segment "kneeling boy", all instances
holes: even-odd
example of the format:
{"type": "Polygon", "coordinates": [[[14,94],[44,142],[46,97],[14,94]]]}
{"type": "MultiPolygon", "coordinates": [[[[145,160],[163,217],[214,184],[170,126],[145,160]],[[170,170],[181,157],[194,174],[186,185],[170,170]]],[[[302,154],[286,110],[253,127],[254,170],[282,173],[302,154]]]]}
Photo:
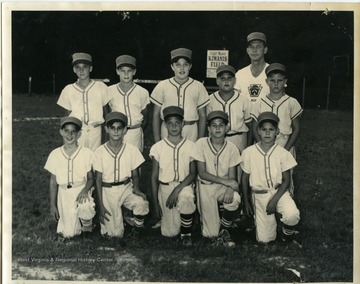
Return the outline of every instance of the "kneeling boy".
{"type": "Polygon", "coordinates": [[[127,130],[127,118],[123,113],[117,112],[112,112],[106,115],[106,124],[105,129],[109,136],[109,141],[102,145],[95,151],[94,168],[96,175],[96,186],[99,199],[99,213],[101,225],[101,233],[103,236],[116,237],[123,237],[124,229],[121,206],[123,206],[133,211],[134,217],[134,227],[131,234],[134,240],[138,240],[140,231],[143,227],[145,217],[149,211],[149,205],[145,195],[139,188],[139,166],[144,162],[144,158],[138,148],[130,144],[124,143],[123,140],[127,130]]]}
{"type": "Polygon", "coordinates": [[[234,219],[235,212],[238,208],[240,203],[239,186],[236,173],[237,167],[242,160],[239,149],[232,143],[226,140],[225,136],[229,128],[228,124],[229,120],[228,115],[222,111],[214,111],[209,113],[207,117],[208,129],[210,137],[205,138],[201,138],[196,142],[191,156],[197,161],[197,166],[199,178],[198,189],[198,206],[201,217],[202,227],[202,236],[216,240],[215,244],[222,244],[226,246],[231,246],[235,245],[228,231],[234,219]],[[224,208],[220,221],[219,206],[224,208]]]}
{"type": "Polygon", "coordinates": [[[91,195],[92,189],[94,182],[92,167],[93,152],[89,149],[78,145],[78,140],[81,135],[82,122],[78,119],[74,117],[66,117],[61,120],[60,127],[60,133],[63,138],[64,144],[50,153],[44,168],[51,173],[50,182],[50,206],[51,214],[58,223],[57,232],[65,238],[69,238],[81,234],[81,232],[92,232],[92,219],[95,215],[95,204],[91,195]]]}
{"type": "Polygon", "coordinates": [[[257,241],[263,243],[267,243],[276,239],[277,223],[274,212],[282,214],[280,219],[283,224],[282,233],[282,240],[290,240],[294,232],[294,226],[299,222],[300,214],[298,209],[288,190],[290,183],[290,170],[298,164],[290,153],[275,142],[277,136],[279,131],[278,127],[279,119],[273,112],[262,112],[258,118],[258,133],[261,141],[245,149],[242,154],[243,161],[241,164],[243,171],[242,180],[244,212],[249,216],[254,214],[255,220],[257,241]],[[251,195],[252,203],[250,200],[251,195]]]}
{"type": "Polygon", "coordinates": [[[196,176],[196,165],[190,155],[195,143],[181,136],[184,120],[184,110],[176,106],[169,106],[163,110],[163,114],[168,136],[155,144],[150,150],[150,155],[152,158],[152,174],[151,178],[152,186],[152,192],[155,217],[159,218],[162,212],[161,225],[161,232],[163,236],[172,237],[181,233],[181,238],[183,245],[188,246],[192,245],[191,234],[193,215],[196,209],[194,190],[192,184],[196,176]]]}

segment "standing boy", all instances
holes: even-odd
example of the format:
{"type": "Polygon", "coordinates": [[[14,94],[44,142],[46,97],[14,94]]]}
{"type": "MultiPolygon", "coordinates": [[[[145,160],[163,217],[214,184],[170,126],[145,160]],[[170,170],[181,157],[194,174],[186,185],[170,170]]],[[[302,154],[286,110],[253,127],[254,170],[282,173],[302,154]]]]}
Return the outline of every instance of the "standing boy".
{"type": "Polygon", "coordinates": [[[112,111],[122,112],[128,117],[128,130],[124,138],[124,143],[129,143],[137,147],[142,153],[144,144],[143,131],[147,124],[148,120],[148,116],[149,92],[144,88],[138,85],[133,82],[134,75],[136,74],[136,59],[129,55],[122,55],[116,58],[116,71],[120,78],[120,82],[109,87],[108,91],[111,98],[109,105],[112,111]]]}
{"type": "Polygon", "coordinates": [[[107,87],[104,83],[90,79],[90,74],[92,71],[92,56],[86,53],[75,53],[72,57],[73,72],[77,75],[78,79],[75,83],[67,85],[62,91],[58,100],[57,104],[66,109],[66,115],[70,115],[76,117],[83,122],[82,134],[78,141],[80,145],[87,147],[94,151],[101,145],[102,132],[101,127],[104,121],[104,106],[108,103],[110,99],[107,92],[107,87]]]}
{"type": "Polygon", "coordinates": [[[93,155],[92,151],[84,147],[78,145],[78,140],[81,135],[82,122],[78,119],[74,117],[66,117],[61,120],[60,127],[60,134],[63,139],[63,146],[57,148],[50,153],[44,168],[51,173],[50,182],[50,213],[58,223],[57,232],[66,238],[74,237],[82,232],[92,232],[92,219],[95,214],[95,204],[91,195],[91,191],[94,181],[92,169],[92,161],[93,155]]]}
{"type": "Polygon", "coordinates": [[[281,213],[282,231],[282,240],[291,240],[294,233],[295,225],[299,222],[300,214],[295,203],[287,190],[290,184],[290,170],[297,165],[296,161],[291,154],[275,142],[279,129],[278,127],[279,119],[273,112],[263,112],[258,117],[258,134],[260,138],[260,142],[245,149],[242,155],[243,160],[241,164],[243,171],[242,181],[244,212],[249,216],[254,214],[255,220],[257,241],[263,243],[267,243],[276,239],[276,232],[277,224],[275,216],[275,212],[281,213]]]}
{"type": "Polygon", "coordinates": [[[240,203],[239,186],[236,175],[236,170],[242,159],[238,148],[232,142],[225,140],[225,135],[229,128],[228,124],[229,120],[228,115],[222,111],[214,111],[209,113],[207,117],[209,137],[200,139],[196,142],[191,156],[197,161],[197,166],[199,178],[198,187],[198,208],[200,213],[202,224],[202,236],[216,240],[215,244],[222,244],[226,246],[233,246],[235,245],[228,230],[232,224],[234,218],[235,212],[238,208],[240,203]],[[219,215],[219,204],[224,208],[221,218],[219,215]]]}
{"type": "Polygon", "coordinates": [[[166,137],[167,137],[167,130],[163,121],[163,117],[162,112],[164,108],[174,105],[184,109],[184,126],[182,132],[182,136],[194,142],[200,137],[204,137],[206,129],[206,114],[205,107],[209,102],[208,94],[202,83],[189,77],[189,73],[192,66],[192,51],[185,48],[179,48],[171,51],[171,67],[174,73],[174,77],[160,82],[154,89],[149,100],[154,104],[153,117],[153,130],[155,143],[166,137]]]}
{"type": "Polygon", "coordinates": [[[152,157],[152,173],[151,178],[154,209],[155,217],[160,218],[161,214],[161,232],[163,236],[170,237],[176,236],[180,233],[182,244],[190,247],[192,243],[191,234],[193,215],[196,209],[194,190],[192,184],[196,176],[196,165],[190,155],[195,143],[181,136],[184,112],[182,108],[175,106],[168,106],[163,111],[163,115],[166,127],[168,131],[168,136],[151,147],[150,152],[150,157],[152,157]]]}
{"type": "Polygon", "coordinates": [[[265,81],[266,77],[265,73],[265,69],[268,65],[265,61],[265,54],[267,53],[268,49],[266,42],[266,37],[264,33],[258,32],[252,32],[247,37],[247,47],[246,51],[250,59],[251,63],[247,66],[239,70],[236,74],[236,81],[235,88],[237,89],[252,102],[256,102],[259,98],[269,93],[269,89],[265,81]]]}
{"type": "MultiPolygon", "coordinates": [[[[279,118],[279,126],[278,124],[279,131],[275,142],[289,151],[296,158],[294,145],[299,134],[300,128],[300,117],[303,111],[300,105],[296,99],[289,96],[285,93],[285,87],[287,82],[285,66],[279,63],[273,63],[268,66],[265,71],[267,76],[266,82],[269,86],[270,92],[267,96],[263,97],[254,104],[251,114],[253,118],[253,134],[256,141],[260,141],[260,136],[257,131],[258,125],[258,116],[265,111],[270,111],[276,114],[279,118]]],[[[291,194],[293,194],[293,183],[291,177],[290,187],[289,189],[291,194]]]]}
{"type": "Polygon", "coordinates": [[[216,82],[219,87],[218,91],[210,95],[210,103],[206,106],[207,113],[217,110],[224,111],[229,117],[229,130],[226,134],[226,139],[236,145],[241,152],[249,145],[252,138],[251,135],[251,129],[250,124],[251,120],[250,111],[250,104],[247,98],[236,90],[234,88],[236,80],[235,75],[235,69],[229,65],[222,65],[216,69],[217,79],[216,77],[216,82]]]}
{"type": "Polygon", "coordinates": [[[99,216],[101,224],[101,235],[111,237],[123,237],[124,229],[121,206],[123,206],[133,211],[134,217],[134,227],[130,235],[136,240],[139,238],[140,231],[143,227],[145,215],[149,213],[149,206],[145,194],[140,191],[139,186],[139,167],[144,161],[142,154],[136,147],[123,141],[127,131],[127,118],[123,113],[117,112],[112,112],[106,115],[106,122],[105,129],[109,136],[109,141],[102,145],[95,151],[94,164],[94,168],[96,176],[96,186],[99,199],[99,216]]]}

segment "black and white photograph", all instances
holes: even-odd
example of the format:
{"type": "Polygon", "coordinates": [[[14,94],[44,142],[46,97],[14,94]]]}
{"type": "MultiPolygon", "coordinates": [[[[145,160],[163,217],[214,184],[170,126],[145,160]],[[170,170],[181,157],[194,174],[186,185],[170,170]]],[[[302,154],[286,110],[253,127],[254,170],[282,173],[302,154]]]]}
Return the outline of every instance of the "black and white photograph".
{"type": "Polygon", "coordinates": [[[200,282],[205,283],[359,283],[359,180],[356,174],[359,169],[358,137],[359,119],[359,44],[360,4],[328,2],[212,2],[2,2],[2,43],[1,47],[2,161],[2,283],[200,282]]]}

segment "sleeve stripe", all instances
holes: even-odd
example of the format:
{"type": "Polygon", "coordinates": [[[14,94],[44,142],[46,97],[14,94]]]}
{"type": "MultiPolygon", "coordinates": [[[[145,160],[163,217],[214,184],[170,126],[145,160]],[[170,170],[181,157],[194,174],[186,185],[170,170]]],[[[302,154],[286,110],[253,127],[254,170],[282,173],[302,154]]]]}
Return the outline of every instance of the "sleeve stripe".
{"type": "Polygon", "coordinates": [[[150,101],[159,106],[162,106],[162,103],[158,101],[152,97],[148,98],[150,99],[150,101]]]}
{"type": "Polygon", "coordinates": [[[197,107],[197,109],[203,108],[204,107],[210,103],[210,99],[207,99],[206,101],[197,107]]]}
{"type": "Polygon", "coordinates": [[[303,111],[303,109],[300,109],[292,118],[291,116],[291,120],[292,120],[299,116],[303,111]]]}

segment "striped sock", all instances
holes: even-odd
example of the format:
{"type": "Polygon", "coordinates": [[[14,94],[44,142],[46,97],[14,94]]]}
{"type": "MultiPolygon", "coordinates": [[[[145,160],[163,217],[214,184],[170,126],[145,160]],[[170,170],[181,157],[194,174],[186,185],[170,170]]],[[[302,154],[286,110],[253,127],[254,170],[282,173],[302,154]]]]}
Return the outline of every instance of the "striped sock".
{"type": "Polygon", "coordinates": [[[144,226],[144,222],[145,216],[143,215],[135,215],[133,216],[134,218],[134,227],[139,229],[143,227],[144,226]]]}
{"type": "Polygon", "coordinates": [[[181,226],[180,230],[183,235],[191,234],[193,219],[193,214],[180,214],[181,220],[181,226]]]}
{"type": "Polygon", "coordinates": [[[218,206],[219,216],[221,217],[222,216],[224,211],[224,207],[223,203],[219,203],[218,206]]]}
{"type": "Polygon", "coordinates": [[[291,226],[283,224],[282,229],[283,234],[286,236],[291,236],[293,235],[295,230],[295,226],[291,226]]]}
{"type": "Polygon", "coordinates": [[[235,211],[230,211],[226,209],[224,209],[221,220],[221,225],[220,230],[225,229],[231,228],[230,227],[231,225],[235,216],[235,211]]]}

